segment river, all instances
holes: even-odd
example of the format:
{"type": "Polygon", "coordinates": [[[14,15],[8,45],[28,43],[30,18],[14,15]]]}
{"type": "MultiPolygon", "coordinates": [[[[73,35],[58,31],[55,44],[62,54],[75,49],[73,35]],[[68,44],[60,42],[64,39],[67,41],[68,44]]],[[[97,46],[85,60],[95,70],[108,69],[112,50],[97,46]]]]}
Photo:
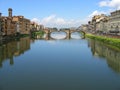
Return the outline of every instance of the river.
{"type": "MultiPolygon", "coordinates": [[[[120,90],[120,50],[116,50],[101,42],[89,39],[82,39],[77,36],[73,35],[74,38],[70,39],[66,39],[62,40],[61,38],[56,39],[58,40],[31,39],[28,37],[22,38],[18,41],[12,41],[7,43],[0,46],[0,90],[120,90]]],[[[53,37],[57,38],[57,36],[55,37],[53,33],[53,37]]]]}

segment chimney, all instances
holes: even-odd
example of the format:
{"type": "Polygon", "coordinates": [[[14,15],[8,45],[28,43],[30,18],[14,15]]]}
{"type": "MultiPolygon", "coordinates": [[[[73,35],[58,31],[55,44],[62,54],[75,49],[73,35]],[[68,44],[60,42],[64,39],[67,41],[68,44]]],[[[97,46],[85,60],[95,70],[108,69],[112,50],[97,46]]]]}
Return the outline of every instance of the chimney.
{"type": "Polygon", "coordinates": [[[0,19],[2,17],[2,13],[0,13],[0,19]]]}
{"type": "Polygon", "coordinates": [[[8,12],[9,15],[7,16],[12,17],[12,8],[9,8],[8,11],[8,12]]]}

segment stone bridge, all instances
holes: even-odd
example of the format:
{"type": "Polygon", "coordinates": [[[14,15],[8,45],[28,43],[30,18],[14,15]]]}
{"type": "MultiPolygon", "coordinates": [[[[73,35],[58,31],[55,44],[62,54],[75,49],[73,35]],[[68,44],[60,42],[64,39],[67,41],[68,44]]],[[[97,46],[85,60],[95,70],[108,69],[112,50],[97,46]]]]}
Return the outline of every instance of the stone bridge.
{"type": "Polygon", "coordinates": [[[51,33],[54,32],[65,32],[66,33],[66,37],[63,39],[70,39],[71,38],[71,34],[75,32],[79,32],[83,33],[83,36],[85,36],[85,32],[81,30],[76,30],[78,29],[74,30],[65,30],[67,29],[63,30],[58,30],[60,31],[56,30],[50,29],[44,29],[46,30],[42,30],[47,34],[46,37],[46,38],[50,39],[54,39],[51,37],[51,33]]]}

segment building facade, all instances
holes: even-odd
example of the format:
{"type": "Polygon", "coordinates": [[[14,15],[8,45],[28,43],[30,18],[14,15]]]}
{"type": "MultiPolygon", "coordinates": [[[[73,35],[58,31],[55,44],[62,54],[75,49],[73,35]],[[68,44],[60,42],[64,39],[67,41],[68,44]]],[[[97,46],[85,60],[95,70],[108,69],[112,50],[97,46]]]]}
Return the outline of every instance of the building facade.
{"type": "Polygon", "coordinates": [[[103,15],[105,14],[97,15],[93,16],[91,21],[88,22],[89,32],[95,33],[99,33],[99,32],[107,34],[111,34],[120,35],[120,10],[115,10],[117,11],[111,12],[109,16],[103,15]]]}
{"type": "Polygon", "coordinates": [[[108,30],[109,28],[110,33],[116,33],[120,34],[120,10],[117,10],[113,12],[112,11],[109,17],[108,30]]]}
{"type": "Polygon", "coordinates": [[[15,30],[15,22],[12,21],[12,9],[10,7],[8,10],[8,16],[1,16],[2,21],[2,25],[1,30],[3,36],[6,35],[15,35],[16,31],[15,30]]]}
{"type": "Polygon", "coordinates": [[[95,15],[92,19],[92,24],[94,29],[93,30],[98,33],[98,32],[103,33],[107,33],[108,31],[108,23],[109,17],[103,14],[99,15],[95,15]]]}
{"type": "Polygon", "coordinates": [[[2,13],[0,13],[0,42],[2,39],[2,13]]]}
{"type": "Polygon", "coordinates": [[[12,16],[12,10],[10,7],[8,10],[8,16],[1,16],[1,18],[2,24],[0,28],[1,28],[2,36],[12,36],[18,34],[16,33],[25,34],[30,34],[30,20],[25,18],[23,17],[25,16],[12,16]]]}
{"type": "Polygon", "coordinates": [[[25,18],[23,17],[25,16],[13,16],[13,22],[15,22],[15,28],[17,33],[24,34],[30,34],[30,20],[25,18]]]}

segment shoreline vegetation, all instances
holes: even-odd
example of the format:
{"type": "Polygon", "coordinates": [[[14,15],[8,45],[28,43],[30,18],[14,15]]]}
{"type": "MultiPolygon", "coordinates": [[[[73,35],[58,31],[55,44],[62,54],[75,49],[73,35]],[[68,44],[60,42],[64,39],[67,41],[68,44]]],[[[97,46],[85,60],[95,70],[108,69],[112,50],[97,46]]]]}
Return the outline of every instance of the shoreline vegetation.
{"type": "Polygon", "coordinates": [[[37,32],[32,32],[31,35],[32,38],[36,38],[37,34],[38,35],[42,38],[45,33],[44,31],[35,31],[37,32]]]}
{"type": "Polygon", "coordinates": [[[107,37],[108,36],[103,36],[91,34],[86,34],[85,36],[88,38],[100,41],[104,43],[109,47],[113,48],[120,51],[120,39],[107,37]]]}

